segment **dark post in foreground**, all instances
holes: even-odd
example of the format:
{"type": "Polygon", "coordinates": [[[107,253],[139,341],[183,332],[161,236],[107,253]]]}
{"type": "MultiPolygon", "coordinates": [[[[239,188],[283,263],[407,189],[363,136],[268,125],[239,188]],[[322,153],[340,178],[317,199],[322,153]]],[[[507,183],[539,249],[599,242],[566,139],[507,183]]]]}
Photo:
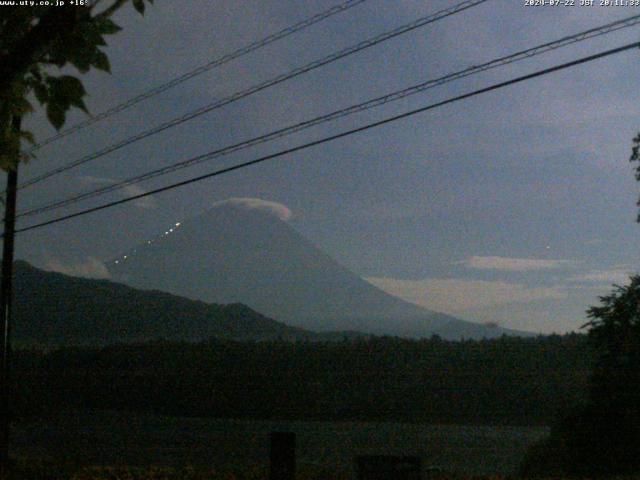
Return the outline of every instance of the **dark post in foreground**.
{"type": "Polygon", "coordinates": [[[295,433],[287,432],[272,432],[270,435],[270,473],[269,480],[295,480],[295,433]]]}
{"type": "MultiPolygon", "coordinates": [[[[9,458],[10,390],[9,364],[10,356],[10,338],[12,295],[12,284],[14,240],[18,166],[18,159],[16,159],[15,167],[7,172],[7,184],[6,191],[2,265],[0,291],[0,321],[1,325],[0,352],[0,479],[7,478],[9,458]]],[[[15,117],[13,123],[14,130],[20,131],[21,117],[15,117]]],[[[19,150],[15,155],[19,156],[19,150]]]]}

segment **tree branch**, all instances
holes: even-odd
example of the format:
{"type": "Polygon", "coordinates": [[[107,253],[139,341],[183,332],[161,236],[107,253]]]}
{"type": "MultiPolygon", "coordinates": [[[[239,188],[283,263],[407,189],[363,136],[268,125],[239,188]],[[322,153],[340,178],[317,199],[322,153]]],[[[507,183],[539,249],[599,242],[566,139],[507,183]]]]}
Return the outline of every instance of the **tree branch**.
{"type": "Polygon", "coordinates": [[[115,0],[115,2],[109,7],[100,13],[96,15],[96,18],[108,18],[110,17],[125,4],[129,0],[115,0]]]}
{"type": "Polygon", "coordinates": [[[9,92],[13,83],[24,76],[32,65],[41,61],[51,45],[71,35],[78,27],[82,21],[91,21],[109,18],[130,0],[114,0],[112,4],[100,13],[92,17],[91,12],[99,2],[98,0],[87,8],[50,8],[48,12],[40,18],[40,21],[12,46],[10,50],[0,55],[0,99],[9,92]]]}
{"type": "Polygon", "coordinates": [[[80,14],[80,9],[74,8],[70,9],[54,8],[45,14],[40,20],[21,40],[16,43],[10,51],[0,57],[0,97],[10,90],[12,84],[17,80],[25,75],[33,64],[38,62],[46,52],[48,47],[75,30],[79,22],[80,14]]]}

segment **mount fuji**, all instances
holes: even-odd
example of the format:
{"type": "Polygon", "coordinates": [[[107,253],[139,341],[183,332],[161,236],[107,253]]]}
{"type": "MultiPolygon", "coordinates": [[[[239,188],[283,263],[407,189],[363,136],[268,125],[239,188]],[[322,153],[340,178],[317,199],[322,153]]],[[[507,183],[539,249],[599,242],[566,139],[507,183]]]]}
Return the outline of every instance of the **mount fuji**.
{"type": "Polygon", "coordinates": [[[254,199],[232,199],[214,205],[210,210],[174,225],[159,237],[143,242],[127,253],[109,261],[107,265],[113,280],[141,289],[154,289],[210,303],[242,303],[263,314],[293,326],[318,331],[355,330],[371,334],[421,338],[438,335],[446,339],[477,338],[492,338],[504,335],[527,335],[523,333],[465,321],[412,304],[382,291],[339,264],[301,235],[285,221],[288,211],[278,211],[281,205],[254,199]]]}

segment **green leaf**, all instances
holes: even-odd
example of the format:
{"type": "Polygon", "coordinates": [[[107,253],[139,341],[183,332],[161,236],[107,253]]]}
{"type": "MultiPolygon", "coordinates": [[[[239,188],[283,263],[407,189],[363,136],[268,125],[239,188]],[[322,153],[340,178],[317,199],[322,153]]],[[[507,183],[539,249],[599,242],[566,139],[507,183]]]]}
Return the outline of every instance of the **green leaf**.
{"type": "Polygon", "coordinates": [[[49,98],[49,91],[46,85],[41,82],[39,82],[34,85],[34,91],[36,98],[40,104],[44,105],[48,102],[49,98]]]}
{"type": "Polygon", "coordinates": [[[56,130],[60,130],[64,124],[66,117],[66,109],[64,109],[60,103],[52,102],[47,105],[47,117],[56,130]]]}
{"type": "Polygon", "coordinates": [[[95,55],[95,59],[93,63],[94,67],[98,69],[106,72],[111,74],[111,69],[109,60],[106,54],[102,51],[98,50],[95,55]]]}
{"type": "Polygon", "coordinates": [[[134,7],[136,10],[136,11],[142,15],[144,15],[145,7],[144,0],[133,0],[132,2],[134,7]]]}
{"type": "Polygon", "coordinates": [[[73,106],[79,109],[88,114],[89,113],[88,109],[85,104],[83,99],[79,98],[81,99],[77,99],[70,103],[73,105],[73,106]]]}
{"type": "Polygon", "coordinates": [[[77,52],[72,56],[70,56],[69,61],[82,73],[87,73],[90,69],[93,56],[93,52],[86,50],[81,52],[77,52]]]}
{"type": "Polygon", "coordinates": [[[58,77],[60,83],[60,87],[66,96],[70,98],[80,98],[86,94],[86,92],[83,86],[81,81],[77,78],[69,75],[58,77]]]}
{"type": "Polygon", "coordinates": [[[49,88],[49,95],[47,101],[47,117],[55,128],[59,130],[64,123],[67,112],[72,105],[87,112],[86,106],[82,98],[87,94],[80,80],[72,76],[67,75],[59,77],[48,77],[47,80],[49,88]]]}
{"type": "Polygon", "coordinates": [[[105,18],[100,20],[96,20],[96,26],[97,30],[100,34],[107,35],[118,33],[122,28],[118,26],[115,22],[108,18],[105,18]]]}

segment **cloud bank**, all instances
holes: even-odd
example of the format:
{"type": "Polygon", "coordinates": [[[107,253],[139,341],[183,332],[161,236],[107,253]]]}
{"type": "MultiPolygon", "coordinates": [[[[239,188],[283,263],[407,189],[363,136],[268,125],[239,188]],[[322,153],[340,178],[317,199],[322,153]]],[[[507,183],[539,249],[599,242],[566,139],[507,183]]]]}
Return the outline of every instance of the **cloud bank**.
{"type": "MultiPolygon", "coordinates": [[[[89,185],[111,185],[116,183],[119,181],[109,178],[86,175],[80,177],[80,182],[89,185]]],[[[148,196],[132,201],[133,205],[139,208],[146,209],[152,209],[157,208],[157,203],[153,196],[148,196]]],[[[127,185],[121,188],[120,191],[123,197],[132,197],[146,193],[146,190],[135,184],[127,185]]]]}
{"type": "Polygon", "coordinates": [[[524,258],[513,258],[497,256],[472,256],[467,260],[458,263],[470,268],[477,269],[486,269],[519,272],[541,270],[557,268],[564,266],[571,265],[573,262],[566,260],[540,259],[524,258]]]}
{"type": "Polygon", "coordinates": [[[367,277],[367,281],[386,292],[410,302],[430,309],[454,315],[473,314],[473,310],[490,307],[496,307],[509,304],[526,303],[546,299],[566,299],[568,294],[560,287],[531,287],[518,283],[511,283],[500,281],[430,278],[419,280],[406,280],[381,277],[367,277]]]}
{"type": "Polygon", "coordinates": [[[67,262],[63,262],[57,259],[49,259],[46,263],[44,267],[45,270],[61,273],[72,276],[89,278],[102,279],[110,278],[110,275],[105,265],[99,259],[92,257],[87,257],[86,259],[78,261],[67,262]]]}
{"type": "Polygon", "coordinates": [[[594,270],[581,274],[573,276],[569,279],[571,282],[582,283],[590,283],[611,285],[615,284],[622,285],[629,283],[629,278],[633,273],[632,269],[614,268],[615,269],[601,270],[594,270]]]}

